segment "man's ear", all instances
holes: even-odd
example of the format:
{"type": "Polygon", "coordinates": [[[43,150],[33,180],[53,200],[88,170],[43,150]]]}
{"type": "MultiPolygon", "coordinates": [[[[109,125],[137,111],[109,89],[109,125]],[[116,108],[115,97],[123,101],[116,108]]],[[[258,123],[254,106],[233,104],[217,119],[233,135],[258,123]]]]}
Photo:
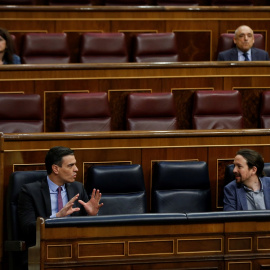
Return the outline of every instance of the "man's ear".
{"type": "Polygon", "coordinates": [[[255,175],[257,171],[257,167],[255,166],[253,166],[252,169],[253,174],[255,175]]]}
{"type": "Polygon", "coordinates": [[[236,40],[234,36],[233,40],[234,44],[236,44],[236,40]]]}
{"type": "Polygon", "coordinates": [[[56,174],[58,174],[58,166],[55,164],[53,164],[52,167],[52,171],[56,174]]]}

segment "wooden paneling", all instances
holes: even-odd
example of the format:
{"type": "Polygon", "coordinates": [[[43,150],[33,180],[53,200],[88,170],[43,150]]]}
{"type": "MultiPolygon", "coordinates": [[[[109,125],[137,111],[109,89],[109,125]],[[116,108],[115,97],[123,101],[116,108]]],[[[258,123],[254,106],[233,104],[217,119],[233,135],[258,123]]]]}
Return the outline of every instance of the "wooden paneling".
{"type": "Polygon", "coordinates": [[[172,92],[174,96],[178,122],[178,129],[192,129],[192,117],[193,95],[194,91],[205,90],[237,90],[241,92],[244,117],[244,128],[260,128],[259,114],[260,108],[260,98],[262,91],[270,91],[270,62],[252,62],[246,63],[238,62],[232,63],[208,62],[199,62],[189,63],[134,63],[112,64],[81,64],[59,65],[28,65],[0,66],[0,93],[19,92],[40,94],[43,101],[45,128],[45,132],[59,132],[60,95],[66,92],[108,92],[112,117],[112,130],[125,130],[126,95],[130,92],[147,92],[151,93],[172,92]]]}
{"type": "Polygon", "coordinates": [[[222,270],[239,269],[268,269],[270,263],[269,258],[269,232],[263,230],[269,227],[269,221],[228,221],[224,220],[217,223],[209,220],[203,223],[185,221],[169,222],[162,224],[152,222],[147,224],[137,223],[136,225],[123,223],[110,225],[110,223],[98,224],[84,222],[82,227],[79,222],[75,226],[63,227],[46,227],[43,219],[38,219],[37,234],[37,245],[29,249],[29,257],[32,269],[70,269],[76,265],[76,269],[120,269],[124,270],[133,269],[143,270],[148,269],[181,269],[193,269],[218,269],[222,270]]]}
{"type": "Polygon", "coordinates": [[[175,32],[177,36],[177,43],[181,61],[213,61],[217,59],[217,52],[218,38],[221,33],[233,32],[239,25],[246,24],[253,28],[254,32],[264,34],[266,43],[266,51],[270,40],[270,35],[268,35],[270,29],[269,6],[239,7],[222,7],[202,6],[190,8],[185,6],[173,7],[163,7],[159,6],[143,7],[110,7],[106,6],[78,7],[70,7],[36,6],[14,7],[2,6],[0,8],[1,16],[0,21],[1,27],[7,28],[11,33],[18,37],[16,41],[18,50],[20,50],[20,36],[26,32],[67,32],[69,43],[72,55],[72,62],[78,62],[79,44],[79,39],[80,33],[87,32],[122,32],[126,34],[128,47],[131,48],[131,38],[133,34],[141,32],[175,32]]]}

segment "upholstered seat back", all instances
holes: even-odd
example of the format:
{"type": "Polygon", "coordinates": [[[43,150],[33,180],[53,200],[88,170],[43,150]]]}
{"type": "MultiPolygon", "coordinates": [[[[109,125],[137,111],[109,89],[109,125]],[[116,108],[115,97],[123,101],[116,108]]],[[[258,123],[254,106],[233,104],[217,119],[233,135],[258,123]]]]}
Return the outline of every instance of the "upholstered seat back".
{"type": "Polygon", "coordinates": [[[9,133],[30,133],[43,132],[44,128],[44,123],[43,118],[41,98],[39,94],[0,94],[0,132],[9,133]]]}
{"type": "Polygon", "coordinates": [[[133,36],[134,46],[133,56],[135,62],[175,62],[179,61],[179,58],[177,48],[176,38],[174,33],[141,33],[133,36]]]}
{"type": "Polygon", "coordinates": [[[133,93],[128,95],[127,103],[126,124],[128,130],[173,130],[177,129],[177,121],[174,102],[173,93],[168,93],[133,93]]]}
{"type": "Polygon", "coordinates": [[[85,33],[81,35],[80,61],[80,62],[85,63],[119,63],[128,62],[128,53],[125,39],[125,35],[122,33],[85,33]]]}
{"type": "Polygon", "coordinates": [[[41,181],[47,175],[47,171],[14,171],[10,176],[7,192],[7,203],[6,207],[7,211],[7,240],[5,243],[5,247],[6,251],[9,251],[8,255],[9,259],[9,269],[14,270],[21,269],[22,265],[21,258],[22,253],[27,251],[23,251],[23,245],[21,240],[20,242],[19,227],[17,213],[18,198],[22,185],[30,183],[37,181],[41,181]]]}
{"type": "Polygon", "coordinates": [[[47,176],[47,172],[45,170],[43,171],[16,171],[11,174],[10,177],[8,185],[7,198],[7,218],[9,237],[10,235],[9,240],[18,240],[19,238],[18,230],[17,211],[18,196],[23,185],[37,181],[42,181],[40,180],[47,176]]]}
{"type": "Polygon", "coordinates": [[[152,178],[152,201],[151,208],[153,212],[163,213],[182,212],[196,212],[211,211],[211,201],[210,184],[207,163],[202,161],[188,161],[184,162],[176,161],[167,162],[156,162],[153,167],[152,178]]]}
{"type": "MultiPolygon", "coordinates": [[[[235,45],[233,40],[234,38],[234,33],[222,33],[219,38],[218,42],[218,46],[217,53],[233,48],[235,45]]],[[[254,42],[253,47],[260,49],[265,50],[265,40],[263,35],[261,34],[254,34],[254,42]]]]}
{"type": "Polygon", "coordinates": [[[111,118],[110,113],[107,93],[103,92],[98,93],[68,93],[61,96],[60,128],[61,131],[69,132],[84,131],[111,131],[111,118]]]}
{"type": "Polygon", "coordinates": [[[67,37],[66,33],[28,33],[24,35],[22,46],[22,51],[21,55],[22,63],[27,64],[64,64],[70,62],[70,55],[68,46],[67,37]]]}
{"type": "Polygon", "coordinates": [[[239,91],[234,90],[232,91],[196,91],[194,94],[193,111],[192,115],[193,119],[193,129],[239,129],[243,128],[243,116],[242,111],[241,96],[239,91]]]}
{"type": "Polygon", "coordinates": [[[105,205],[99,210],[99,215],[114,214],[139,214],[147,212],[146,195],[143,172],[141,166],[137,164],[131,165],[118,165],[96,166],[91,166],[87,172],[87,181],[85,187],[90,196],[93,188],[99,189],[102,194],[101,202],[105,205]]]}
{"type": "Polygon", "coordinates": [[[266,92],[262,92],[261,99],[260,119],[261,123],[261,128],[270,128],[270,91],[264,91],[266,92]]]}

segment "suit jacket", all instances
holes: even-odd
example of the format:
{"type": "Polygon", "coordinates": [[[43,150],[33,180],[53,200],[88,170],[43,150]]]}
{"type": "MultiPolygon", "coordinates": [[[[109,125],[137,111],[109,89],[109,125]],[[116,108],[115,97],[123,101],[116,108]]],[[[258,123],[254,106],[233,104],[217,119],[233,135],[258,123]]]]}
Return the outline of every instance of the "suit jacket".
{"type": "MultiPolygon", "coordinates": [[[[238,185],[235,180],[225,186],[224,191],[224,206],[223,210],[225,211],[244,210],[248,210],[246,195],[243,184],[238,185]]],[[[270,210],[270,177],[263,177],[259,179],[261,179],[263,186],[264,199],[265,203],[266,209],[270,210]]]]}
{"type": "MultiPolygon", "coordinates": [[[[27,247],[35,245],[36,239],[36,221],[37,217],[49,218],[51,215],[51,204],[49,188],[46,177],[41,181],[37,181],[33,183],[27,184],[23,186],[19,195],[18,202],[18,218],[21,238],[26,241],[27,247]]],[[[79,199],[87,202],[89,198],[81,182],[76,182],[66,184],[67,195],[69,200],[77,194],[79,193],[79,199]]],[[[87,215],[87,214],[83,206],[77,200],[72,207],[79,207],[80,211],[72,213],[72,216],[76,216],[87,215]]]]}
{"type": "MultiPolygon", "coordinates": [[[[233,48],[225,51],[223,51],[218,54],[218,58],[217,61],[238,61],[238,51],[236,47],[233,48]]],[[[251,50],[251,55],[252,61],[266,61],[270,60],[268,52],[265,51],[257,48],[252,47],[251,50]]]]}

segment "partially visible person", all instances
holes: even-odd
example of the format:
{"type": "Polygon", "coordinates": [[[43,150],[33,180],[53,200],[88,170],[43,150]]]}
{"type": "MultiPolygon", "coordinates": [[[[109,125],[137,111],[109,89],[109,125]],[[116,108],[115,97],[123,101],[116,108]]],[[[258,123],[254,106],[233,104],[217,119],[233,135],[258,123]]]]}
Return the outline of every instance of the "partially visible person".
{"type": "Polygon", "coordinates": [[[257,152],[253,150],[249,149],[240,149],[236,154],[234,161],[234,167],[233,172],[235,176],[235,180],[226,185],[224,189],[224,211],[245,210],[261,210],[270,209],[270,177],[266,177],[264,171],[264,161],[262,156],[257,152]]]}
{"type": "MultiPolygon", "coordinates": [[[[45,162],[47,173],[47,177],[42,180],[27,184],[22,187],[18,200],[18,217],[20,234],[21,240],[26,240],[26,246],[29,247],[35,245],[36,239],[36,221],[38,217],[49,218],[54,218],[70,216],[83,216],[87,215],[92,216],[96,216],[103,203],[100,203],[101,195],[100,191],[95,189],[92,192],[90,200],[88,195],[81,182],[75,181],[77,175],[78,169],[76,165],[76,161],[73,150],[69,148],[60,146],[56,146],[49,150],[45,158],[45,162]],[[61,201],[59,202],[61,196],[61,201]]],[[[22,270],[27,269],[27,252],[24,253],[22,259],[23,263],[22,270]]]]}
{"type": "Polygon", "coordinates": [[[238,27],[235,31],[234,39],[235,47],[225,51],[220,52],[218,55],[217,61],[266,61],[270,60],[268,52],[265,51],[260,49],[256,48],[253,47],[254,41],[254,35],[253,31],[249,26],[243,25],[238,27]]]}
{"type": "Polygon", "coordinates": [[[21,64],[21,61],[19,56],[15,54],[14,43],[12,38],[8,31],[2,28],[0,28],[0,65],[13,64],[21,64]]]}

